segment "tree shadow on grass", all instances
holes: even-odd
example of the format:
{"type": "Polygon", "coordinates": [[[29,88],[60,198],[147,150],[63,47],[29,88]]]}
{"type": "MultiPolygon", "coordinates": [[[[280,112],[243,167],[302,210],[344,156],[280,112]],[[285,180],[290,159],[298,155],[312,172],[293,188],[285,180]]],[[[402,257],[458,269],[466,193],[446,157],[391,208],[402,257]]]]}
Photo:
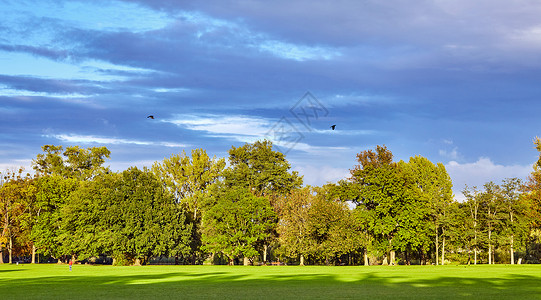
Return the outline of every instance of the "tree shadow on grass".
{"type": "Polygon", "coordinates": [[[266,274],[258,275],[229,272],[167,272],[169,273],[107,276],[94,275],[90,276],[66,275],[34,278],[12,279],[0,279],[0,298],[5,299],[473,299],[541,299],[541,282],[540,277],[524,275],[507,275],[501,278],[486,278],[439,276],[428,279],[408,278],[398,272],[390,276],[383,276],[377,272],[364,272],[353,278],[346,280],[338,275],[314,273],[292,274],[266,274]]]}

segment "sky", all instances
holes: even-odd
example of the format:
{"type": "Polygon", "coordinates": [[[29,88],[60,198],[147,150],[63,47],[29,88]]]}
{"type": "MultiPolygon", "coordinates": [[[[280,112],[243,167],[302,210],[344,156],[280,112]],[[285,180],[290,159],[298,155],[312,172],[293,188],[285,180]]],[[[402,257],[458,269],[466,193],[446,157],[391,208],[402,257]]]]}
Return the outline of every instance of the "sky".
{"type": "Polygon", "coordinates": [[[453,181],[455,195],[458,200],[465,185],[476,186],[510,177],[526,179],[538,157],[532,141],[541,131],[541,2],[528,0],[453,0],[275,1],[226,0],[192,1],[155,0],[123,1],[52,1],[0,0],[0,171],[23,166],[28,170],[43,144],[84,147],[105,146],[113,153],[106,164],[115,170],[147,166],[175,154],[201,147],[215,157],[227,157],[228,149],[263,139],[271,140],[309,185],[319,185],[347,178],[359,152],[386,145],[397,161],[420,155],[445,166],[453,181]]]}

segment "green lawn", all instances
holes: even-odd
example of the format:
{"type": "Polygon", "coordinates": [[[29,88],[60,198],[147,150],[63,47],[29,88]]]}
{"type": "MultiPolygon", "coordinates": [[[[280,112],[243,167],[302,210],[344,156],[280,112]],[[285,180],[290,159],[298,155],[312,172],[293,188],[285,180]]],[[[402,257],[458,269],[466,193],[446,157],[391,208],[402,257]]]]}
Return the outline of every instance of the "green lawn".
{"type": "Polygon", "coordinates": [[[197,299],[334,299],[355,298],[380,299],[384,298],[399,299],[459,299],[463,298],[486,299],[541,299],[541,265],[445,266],[396,266],[392,267],[374,266],[367,267],[277,266],[246,267],[240,266],[159,266],[125,267],[74,265],[71,273],[66,265],[7,265],[0,265],[0,299],[197,299]]]}

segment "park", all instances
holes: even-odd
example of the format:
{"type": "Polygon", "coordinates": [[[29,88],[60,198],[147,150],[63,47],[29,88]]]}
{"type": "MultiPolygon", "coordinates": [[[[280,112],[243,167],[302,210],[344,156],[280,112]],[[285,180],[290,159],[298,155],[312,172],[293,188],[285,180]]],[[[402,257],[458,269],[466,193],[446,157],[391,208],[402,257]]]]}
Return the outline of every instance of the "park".
{"type": "Polygon", "coordinates": [[[388,267],[380,266],[248,266],[130,266],[120,267],[97,265],[74,265],[71,273],[66,264],[14,265],[0,265],[0,295],[4,299],[148,299],[152,297],[162,299],[178,298],[185,299],[472,299],[535,299],[541,296],[541,265],[493,265],[397,266],[388,267]]]}

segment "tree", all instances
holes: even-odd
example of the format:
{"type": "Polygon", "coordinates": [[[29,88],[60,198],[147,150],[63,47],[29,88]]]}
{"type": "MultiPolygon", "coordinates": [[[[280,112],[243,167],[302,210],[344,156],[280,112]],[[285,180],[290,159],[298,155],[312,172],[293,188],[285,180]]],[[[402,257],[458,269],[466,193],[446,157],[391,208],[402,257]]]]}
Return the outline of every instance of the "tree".
{"type": "Polygon", "coordinates": [[[32,161],[33,167],[38,175],[59,175],[63,177],[77,178],[81,180],[87,180],[92,178],[97,174],[105,170],[102,166],[106,158],[110,158],[110,151],[105,147],[92,147],[85,149],[78,146],[70,146],[62,153],[63,146],[45,145],[41,147],[45,153],[37,155],[36,159],[32,161]]]}
{"type": "Polygon", "coordinates": [[[357,155],[358,164],[350,171],[352,176],[350,180],[359,187],[359,198],[355,200],[359,209],[365,210],[369,212],[364,214],[367,219],[370,232],[374,236],[379,248],[389,255],[391,263],[394,263],[396,246],[393,242],[397,234],[399,228],[398,223],[398,216],[403,208],[402,202],[405,200],[404,193],[405,177],[401,176],[398,165],[392,161],[393,155],[385,146],[377,146],[375,151],[369,150],[363,151],[357,155]]]}
{"type": "Polygon", "coordinates": [[[258,246],[271,235],[271,229],[275,228],[276,220],[276,216],[268,198],[255,196],[250,191],[243,187],[234,186],[230,187],[221,186],[215,188],[215,190],[209,199],[203,216],[202,225],[202,233],[203,249],[212,253],[223,253],[229,260],[230,265],[234,264],[234,260],[242,256],[246,258],[252,258],[258,255],[258,246]]]}
{"type": "Polygon", "coordinates": [[[435,258],[436,265],[438,265],[439,250],[441,237],[443,241],[442,246],[442,265],[444,261],[446,221],[446,216],[452,197],[452,182],[443,164],[439,163],[435,165],[426,158],[419,156],[410,158],[408,165],[410,169],[414,184],[412,187],[415,191],[418,204],[415,208],[418,212],[423,212],[423,214],[417,218],[422,222],[421,227],[417,226],[414,231],[416,237],[423,237],[420,233],[428,228],[423,226],[429,226],[432,233],[425,232],[424,237],[433,236],[434,240],[434,245],[436,253],[435,258]]]}
{"type": "Polygon", "coordinates": [[[204,149],[193,149],[190,158],[184,151],[179,155],[173,155],[169,158],[165,158],[161,163],[154,163],[152,170],[157,177],[160,178],[175,197],[176,201],[188,212],[188,222],[193,223],[192,232],[192,243],[191,247],[193,255],[192,263],[195,263],[196,257],[200,253],[201,241],[201,216],[202,202],[208,193],[209,187],[220,179],[225,165],[225,159],[210,158],[204,149]]]}
{"type": "Polygon", "coordinates": [[[480,231],[479,227],[480,223],[480,206],[481,204],[479,194],[480,194],[476,187],[473,187],[470,191],[470,189],[467,185],[462,192],[466,199],[465,204],[461,207],[464,209],[466,218],[464,218],[465,222],[463,240],[467,242],[468,250],[473,248],[474,254],[474,264],[477,264],[477,255],[479,252],[479,241],[480,231]]]}
{"type": "Polygon", "coordinates": [[[312,243],[312,257],[324,259],[325,264],[329,264],[331,259],[337,259],[337,263],[342,264],[347,264],[341,260],[342,256],[348,256],[348,263],[351,264],[351,255],[365,244],[363,238],[360,224],[356,222],[355,216],[346,203],[334,196],[334,185],[329,184],[314,189],[317,193],[308,212],[308,229],[312,243]]]}
{"type": "Polygon", "coordinates": [[[503,198],[503,209],[506,215],[503,224],[503,231],[502,236],[505,237],[505,244],[509,246],[510,260],[511,265],[515,263],[515,249],[516,249],[525,245],[528,232],[528,213],[530,209],[529,203],[526,199],[520,192],[521,186],[522,184],[520,179],[516,178],[508,178],[503,181],[501,190],[503,198]]]}
{"type": "Polygon", "coordinates": [[[487,244],[488,252],[488,264],[494,264],[494,253],[495,243],[498,239],[499,227],[501,223],[503,211],[503,197],[499,186],[492,182],[489,182],[484,185],[484,191],[479,195],[481,208],[484,215],[482,219],[484,222],[486,235],[484,238],[487,244]]]}
{"type": "Polygon", "coordinates": [[[523,188],[524,189],[523,198],[529,207],[528,212],[528,220],[530,232],[530,239],[528,248],[528,252],[534,257],[538,257],[534,261],[538,262],[541,255],[541,188],[541,139],[537,136],[534,140],[535,147],[539,152],[539,160],[534,164],[533,169],[526,183],[523,188]]]}
{"type": "MultiPolygon", "coordinates": [[[[224,182],[227,187],[240,187],[246,189],[254,195],[258,197],[266,197],[274,209],[277,214],[280,209],[277,205],[277,199],[302,185],[302,177],[295,171],[289,172],[290,164],[286,159],[284,154],[272,150],[272,142],[265,140],[263,141],[258,141],[252,144],[247,143],[240,147],[232,147],[229,151],[229,167],[224,172],[224,182]]],[[[275,231],[276,225],[270,229],[266,240],[262,242],[263,257],[266,257],[268,246],[276,236],[275,231]]]]}
{"type": "Polygon", "coordinates": [[[186,224],[185,210],[176,203],[174,198],[153,173],[146,169],[142,170],[132,167],[122,173],[119,185],[115,190],[114,201],[106,211],[104,217],[107,221],[104,225],[112,232],[112,256],[117,264],[145,264],[151,256],[172,255],[188,255],[192,224],[186,224]]]}
{"type": "Polygon", "coordinates": [[[25,178],[22,174],[23,170],[21,167],[18,171],[8,171],[1,180],[0,191],[0,223],[2,230],[0,236],[0,263],[3,263],[3,248],[7,246],[8,250],[9,263],[12,263],[14,244],[14,239],[18,238],[25,239],[23,225],[21,224],[23,212],[25,208],[25,199],[32,196],[32,194],[29,174],[27,174],[25,178]]]}
{"type": "Polygon", "coordinates": [[[79,180],[72,178],[65,178],[58,175],[50,174],[52,175],[37,177],[34,181],[36,191],[34,209],[35,221],[32,227],[31,238],[34,243],[37,252],[57,258],[59,258],[64,254],[58,242],[60,231],[60,226],[62,218],[61,213],[61,209],[68,201],[69,195],[79,187],[79,180]]]}
{"type": "Polygon", "coordinates": [[[308,225],[308,212],[312,203],[314,196],[310,187],[292,190],[288,196],[278,198],[280,210],[277,230],[281,249],[287,257],[299,257],[300,261],[300,265],[304,265],[305,258],[309,253],[310,243],[308,225]]]}
{"type": "Polygon", "coordinates": [[[295,171],[289,173],[290,165],[286,159],[284,154],[272,150],[272,142],[265,140],[263,141],[258,141],[252,144],[247,143],[241,147],[232,147],[229,151],[229,158],[230,168],[227,169],[224,174],[226,185],[244,187],[257,196],[271,196],[271,200],[278,195],[286,195],[292,190],[302,185],[302,177],[295,171]]]}

